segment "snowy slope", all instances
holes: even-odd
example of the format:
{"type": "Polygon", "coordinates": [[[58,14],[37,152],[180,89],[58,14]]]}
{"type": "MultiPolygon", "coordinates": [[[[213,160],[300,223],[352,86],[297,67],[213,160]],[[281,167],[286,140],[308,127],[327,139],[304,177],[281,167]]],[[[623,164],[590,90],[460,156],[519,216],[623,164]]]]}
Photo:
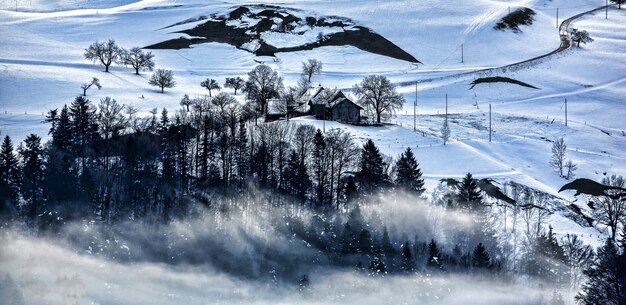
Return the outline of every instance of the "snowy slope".
{"type": "MultiPolygon", "coordinates": [[[[361,141],[371,137],[387,155],[395,157],[407,147],[413,147],[431,188],[443,177],[460,177],[469,171],[480,177],[497,177],[503,181],[510,179],[567,200],[573,200],[572,194],[556,192],[564,182],[548,165],[551,140],[563,136],[570,149],[569,156],[579,164],[578,176],[601,180],[604,172],[626,175],[625,101],[626,59],[623,54],[626,43],[626,12],[610,9],[608,21],[601,12],[578,19],[572,26],[587,30],[596,41],[579,49],[574,48],[524,69],[497,74],[520,80],[540,88],[536,90],[509,84],[482,84],[469,91],[470,83],[478,77],[495,76],[487,73],[452,75],[513,63],[552,51],[559,46],[555,15],[558,6],[559,20],[605,4],[600,0],[436,1],[357,1],[288,0],[280,5],[323,15],[335,15],[349,18],[376,31],[424,63],[419,65],[365,52],[353,47],[324,47],[309,51],[278,54],[276,58],[259,57],[225,44],[208,43],[181,50],[155,50],[157,67],[174,70],[179,85],[163,94],[147,84],[148,72],[136,77],[129,68],[114,66],[110,74],[83,59],[83,49],[96,40],[115,39],[122,47],[143,46],[182,36],[172,32],[184,28],[161,29],[167,25],[203,15],[226,12],[238,4],[262,2],[179,0],[107,1],[20,1],[15,13],[15,1],[0,1],[0,109],[0,133],[10,135],[19,141],[32,132],[45,136],[48,129],[41,114],[69,102],[81,92],[80,85],[94,77],[101,78],[102,90],[91,89],[87,95],[94,102],[108,95],[123,103],[136,107],[144,114],[156,107],[177,108],[182,95],[203,95],[207,92],[198,84],[208,76],[222,81],[225,77],[244,76],[259,60],[264,61],[284,75],[287,85],[292,85],[299,75],[301,62],[309,57],[323,60],[324,72],[313,80],[327,86],[350,88],[368,74],[384,74],[397,83],[418,81],[418,132],[413,132],[413,105],[415,86],[407,85],[397,88],[407,99],[406,107],[390,120],[396,126],[356,127],[326,122],[326,128],[344,128],[361,141]],[[521,26],[522,33],[493,30],[494,25],[510,8],[530,7],[537,13],[532,26],[521,26]],[[449,97],[453,142],[444,147],[438,137],[446,93],[449,97]],[[494,141],[488,142],[487,104],[493,105],[494,141]],[[564,98],[568,98],[569,125],[563,125],[564,98]],[[461,44],[465,60],[461,64],[461,44]]],[[[323,127],[324,123],[303,117],[294,121],[323,127]]],[[[557,232],[572,228],[565,219],[557,232]]]]}

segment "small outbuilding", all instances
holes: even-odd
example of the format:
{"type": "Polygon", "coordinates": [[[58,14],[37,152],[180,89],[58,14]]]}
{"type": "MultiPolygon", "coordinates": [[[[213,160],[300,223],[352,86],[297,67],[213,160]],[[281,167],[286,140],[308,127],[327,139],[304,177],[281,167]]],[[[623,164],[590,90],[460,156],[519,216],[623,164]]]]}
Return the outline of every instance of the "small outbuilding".
{"type": "Polygon", "coordinates": [[[363,108],[348,98],[342,91],[338,90],[325,89],[319,86],[310,90],[307,96],[308,97],[309,113],[317,119],[324,120],[329,120],[341,122],[357,124],[361,122],[361,111],[363,108]]]}

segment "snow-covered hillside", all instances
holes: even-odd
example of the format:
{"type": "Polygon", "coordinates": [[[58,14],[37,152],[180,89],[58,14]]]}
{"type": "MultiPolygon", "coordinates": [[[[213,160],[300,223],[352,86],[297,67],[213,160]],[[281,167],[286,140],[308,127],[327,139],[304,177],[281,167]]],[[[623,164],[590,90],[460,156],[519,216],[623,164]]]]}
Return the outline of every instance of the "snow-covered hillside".
{"type": "MultiPolygon", "coordinates": [[[[383,74],[398,84],[407,101],[406,107],[390,120],[394,125],[382,127],[356,127],[326,122],[326,128],[338,127],[351,132],[359,139],[373,138],[385,154],[395,157],[406,147],[413,147],[432,188],[441,177],[459,177],[469,171],[480,176],[516,181],[567,200],[573,200],[572,194],[556,192],[564,182],[548,165],[552,139],[565,137],[571,158],[579,165],[578,176],[599,180],[607,173],[626,174],[626,152],[624,86],[626,63],[623,52],[626,42],[626,12],[611,8],[607,20],[603,11],[583,16],[571,26],[589,31],[596,42],[569,50],[523,68],[501,72],[464,73],[491,67],[499,67],[550,52],[559,46],[556,12],[559,8],[559,21],[605,4],[601,0],[444,1],[358,1],[286,1],[282,6],[320,15],[344,17],[372,29],[424,63],[420,65],[366,52],[350,46],[321,47],[312,50],[278,54],[274,57],[260,57],[226,44],[207,43],[180,50],[155,50],[157,67],[174,70],[178,85],[162,94],[147,84],[149,72],[136,77],[128,67],[113,66],[111,73],[103,73],[101,67],[83,59],[83,49],[94,41],[113,38],[123,47],[145,46],[181,36],[182,27],[163,28],[185,20],[213,14],[222,14],[243,3],[239,1],[211,2],[192,0],[93,1],[16,1],[0,1],[0,98],[0,132],[21,141],[31,131],[46,137],[49,126],[41,123],[45,112],[69,102],[81,92],[80,85],[94,77],[101,79],[102,90],[89,90],[88,97],[95,101],[107,96],[138,108],[142,115],[157,107],[177,108],[182,95],[198,96],[207,93],[198,83],[209,76],[222,81],[225,77],[244,76],[261,60],[280,72],[287,84],[294,84],[300,73],[301,62],[309,58],[320,59],[324,64],[323,72],[313,80],[323,85],[349,89],[366,75],[383,74]],[[521,33],[495,30],[494,26],[509,10],[527,6],[536,12],[533,24],[520,27],[521,33]],[[533,89],[503,83],[481,84],[470,90],[470,83],[478,77],[501,75],[521,80],[539,88],[533,89]],[[453,142],[444,147],[439,138],[446,93],[449,98],[453,142]],[[488,104],[493,106],[494,142],[488,142],[488,104]],[[417,132],[413,132],[413,102],[417,88],[417,132]],[[564,99],[568,99],[569,125],[563,125],[564,99]]],[[[305,118],[294,121],[322,126],[321,122],[305,118]]]]}
{"type": "MultiPolygon", "coordinates": [[[[337,129],[350,133],[359,146],[370,139],[389,157],[396,158],[410,146],[425,177],[426,196],[433,200],[445,178],[460,179],[470,171],[476,178],[490,178],[500,185],[526,185],[546,200],[544,225],[551,225],[559,239],[569,232],[593,247],[601,246],[609,231],[601,225],[591,225],[585,217],[591,211],[586,198],[558,190],[567,182],[549,165],[553,141],[562,137],[567,145],[567,157],[578,165],[576,176],[598,181],[611,174],[626,175],[626,9],[608,8],[585,14],[573,20],[569,27],[588,31],[594,41],[523,65],[514,64],[555,51],[561,45],[558,27],[564,19],[604,6],[606,0],[393,0],[292,0],[276,1],[132,0],[0,0],[0,136],[10,135],[16,145],[33,132],[49,140],[49,125],[44,123],[46,111],[64,106],[83,93],[81,85],[97,77],[103,88],[87,90],[87,98],[96,103],[107,96],[137,109],[142,117],[156,108],[179,109],[182,96],[201,97],[208,93],[199,83],[209,77],[223,84],[225,77],[245,77],[261,61],[279,73],[288,87],[296,84],[304,60],[317,59],[324,63],[321,74],[313,76],[313,83],[342,90],[354,100],[353,86],[370,74],[384,75],[395,84],[407,103],[382,126],[358,126],[318,120],[309,115],[288,120],[291,125],[309,124],[325,131],[337,129]],[[152,46],[167,41],[201,39],[185,48],[154,48],[156,67],[173,71],[177,85],[163,92],[149,85],[150,71],[135,75],[133,69],[114,64],[107,74],[100,65],[84,60],[83,52],[92,42],[113,39],[124,48],[152,46]],[[301,47],[359,27],[370,29],[417,61],[397,59],[348,44],[324,46],[293,52],[276,52],[274,56],[255,56],[262,40],[274,48],[301,47]],[[209,42],[189,31],[210,18],[242,30],[253,39],[243,44],[209,42]],[[493,28],[509,12],[528,7],[535,13],[531,25],[521,25],[518,32],[493,28]],[[279,5],[281,15],[266,32],[253,32],[263,5],[279,5]],[[505,77],[528,84],[534,88],[503,82],[472,84],[487,77],[505,77]],[[440,136],[447,108],[452,138],[445,146],[440,136]],[[282,31],[276,26],[291,14],[301,18],[290,31],[282,31]],[[343,25],[305,24],[306,17],[347,22],[343,25]],[[253,8],[253,14],[225,18],[243,5],[253,8]]],[[[547,293],[542,286],[535,290],[524,273],[514,284],[454,275],[363,276],[334,261],[290,231],[299,224],[285,217],[297,207],[265,205],[268,200],[261,195],[238,202],[231,201],[193,221],[175,221],[161,233],[135,224],[123,224],[117,236],[91,221],[73,223],[45,242],[0,225],[0,290],[0,296],[28,294],[26,299],[48,304],[104,300],[117,304],[193,304],[224,303],[279,304],[379,304],[383,303],[422,304],[517,304],[520,298],[537,300],[547,293]],[[320,269],[312,268],[310,293],[280,282],[300,278],[300,273],[281,278],[273,268],[267,275],[258,261],[297,266],[301,257],[305,266],[320,264],[320,269]],[[243,264],[268,282],[254,281],[232,272],[243,264]]],[[[389,220],[391,238],[400,241],[414,239],[444,238],[448,225],[469,220],[467,215],[389,194],[380,205],[363,209],[372,220],[389,220]]],[[[511,226],[505,205],[502,219],[495,219],[502,240],[518,234],[511,226]]],[[[310,223],[331,221],[302,209],[297,211],[310,223]]],[[[243,104],[246,97],[239,91],[235,98],[243,104]]]]}

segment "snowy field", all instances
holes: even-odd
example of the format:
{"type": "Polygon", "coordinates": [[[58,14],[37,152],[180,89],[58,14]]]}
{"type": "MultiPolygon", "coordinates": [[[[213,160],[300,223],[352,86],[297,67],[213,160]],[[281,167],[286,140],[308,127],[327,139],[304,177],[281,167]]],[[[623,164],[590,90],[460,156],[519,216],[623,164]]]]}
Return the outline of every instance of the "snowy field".
{"type": "MultiPolygon", "coordinates": [[[[571,192],[557,193],[565,182],[549,165],[551,141],[563,137],[568,146],[568,157],[578,164],[577,176],[598,180],[609,174],[626,175],[626,36],[626,10],[610,9],[608,20],[603,11],[584,16],[573,23],[572,27],[587,30],[595,42],[574,48],[524,68],[504,73],[461,73],[510,64],[550,52],[559,46],[556,11],[559,7],[559,21],[582,12],[604,5],[604,0],[496,0],[357,1],[285,0],[281,5],[320,14],[346,17],[379,33],[425,64],[419,65],[365,52],[353,47],[324,47],[309,51],[277,54],[276,58],[260,57],[225,44],[208,43],[181,50],[154,50],[157,67],[174,70],[177,86],[162,93],[147,84],[150,72],[137,76],[127,67],[113,66],[110,73],[84,59],[83,51],[91,42],[113,38],[122,47],[145,46],[181,36],[174,32],[185,27],[161,28],[186,19],[225,11],[246,1],[150,0],[137,1],[71,0],[0,0],[0,135],[10,135],[17,143],[33,132],[47,138],[49,126],[42,124],[45,112],[69,103],[82,92],[80,85],[94,77],[99,78],[104,88],[88,90],[88,98],[96,102],[107,95],[135,108],[144,115],[154,108],[178,109],[182,95],[199,96],[207,93],[199,83],[209,76],[222,82],[225,77],[244,76],[261,60],[284,76],[286,85],[295,85],[303,61],[313,57],[323,62],[324,70],[312,80],[327,87],[349,89],[369,74],[383,74],[396,83],[419,82],[397,87],[408,103],[382,127],[359,127],[305,117],[292,120],[293,124],[310,124],[327,129],[338,128],[350,132],[360,144],[370,137],[384,153],[395,158],[408,147],[413,148],[431,192],[442,178],[458,178],[470,172],[479,177],[489,177],[501,182],[514,181],[531,187],[587,209],[585,200],[576,201],[571,192]],[[493,30],[495,24],[510,8],[529,7],[537,13],[532,26],[522,26],[520,33],[493,30]],[[482,76],[504,76],[526,82],[540,89],[532,89],[510,84],[480,84],[470,90],[470,82],[482,76]],[[440,137],[447,93],[452,141],[444,146],[440,137]],[[489,104],[492,108],[493,139],[489,142],[489,104]],[[413,127],[413,106],[417,89],[417,124],[413,127]],[[568,106],[568,125],[564,124],[564,100],[568,106]]],[[[182,278],[190,276],[186,270],[174,271],[148,265],[140,268],[149,277],[143,292],[144,303],[167,304],[159,298],[184,301],[188,304],[204,304],[197,299],[168,294],[154,295],[146,291],[169,284],[176,285],[195,295],[201,288],[220,281],[214,292],[223,296],[217,303],[229,302],[229,297],[248,300],[255,287],[246,285],[235,296],[225,293],[240,285],[235,279],[195,274],[196,284],[182,278]],[[162,283],[157,279],[164,271],[172,282],[162,283]]],[[[54,245],[36,245],[44,251],[50,250],[57,264],[74,264],[83,268],[106,268],[109,277],[128,272],[126,265],[113,265],[85,256],[68,262],[70,255],[54,245]]],[[[583,234],[584,241],[598,247],[604,233],[603,228],[581,227],[570,219],[556,213],[549,218],[557,234],[572,233],[583,234]]],[[[18,253],[31,245],[28,241],[11,241],[6,258],[21,263],[18,253]]],[[[72,283],[72,268],[68,266],[65,284],[71,293],[84,293],[85,287],[72,283]]],[[[334,280],[348,278],[348,274],[330,274],[319,284],[331,290],[334,280]]],[[[100,293],[117,293],[125,283],[118,283],[100,293]]],[[[345,295],[329,294],[327,303],[340,302],[345,295]]],[[[424,279],[400,278],[400,286],[424,279]]],[[[358,287],[377,286],[376,280],[367,280],[358,287]]],[[[140,276],[135,268],[128,281],[140,276]]],[[[261,287],[261,292],[270,294],[271,288],[261,287]]],[[[314,301],[298,299],[293,303],[305,303],[314,301]]],[[[32,260],[45,259],[34,254],[32,260]]],[[[42,273],[51,272],[42,266],[42,273]]]]}

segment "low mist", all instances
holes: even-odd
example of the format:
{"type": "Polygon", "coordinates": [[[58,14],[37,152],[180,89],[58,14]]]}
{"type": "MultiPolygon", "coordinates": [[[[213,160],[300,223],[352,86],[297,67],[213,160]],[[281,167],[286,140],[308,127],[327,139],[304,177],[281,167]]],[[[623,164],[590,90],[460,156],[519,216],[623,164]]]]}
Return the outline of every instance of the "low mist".
{"type": "Polygon", "coordinates": [[[449,251],[450,245],[444,241],[453,229],[462,231],[472,224],[462,212],[447,210],[411,197],[403,196],[387,196],[381,203],[347,208],[341,213],[316,213],[291,203],[267,204],[268,197],[260,196],[248,200],[219,202],[208,208],[200,208],[194,216],[162,225],[131,221],[109,226],[87,221],[67,224],[56,232],[38,236],[15,229],[4,229],[0,238],[0,298],[11,304],[310,304],[545,304],[554,289],[537,284],[520,284],[488,276],[419,271],[400,273],[376,274],[365,268],[355,268],[356,262],[367,264],[370,256],[365,254],[334,255],[311,243],[306,234],[320,222],[318,235],[337,234],[332,230],[351,222],[356,226],[361,225],[371,231],[374,240],[386,227],[395,245],[410,241],[440,239],[444,249],[449,251]],[[302,279],[305,274],[308,279],[303,285],[302,279]]]}

